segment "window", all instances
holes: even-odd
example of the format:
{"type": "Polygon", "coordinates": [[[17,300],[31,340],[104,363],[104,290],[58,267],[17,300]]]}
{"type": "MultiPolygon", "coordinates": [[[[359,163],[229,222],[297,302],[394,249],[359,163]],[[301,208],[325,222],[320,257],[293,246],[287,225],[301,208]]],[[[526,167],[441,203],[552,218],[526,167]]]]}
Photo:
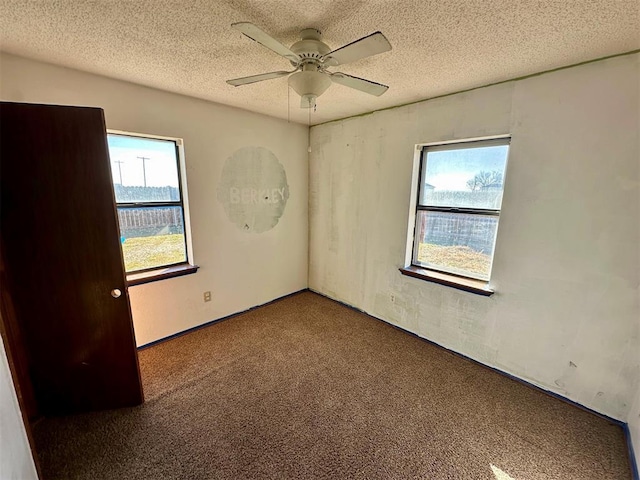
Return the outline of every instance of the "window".
{"type": "Polygon", "coordinates": [[[188,265],[187,234],[181,172],[181,161],[182,141],[177,139],[143,136],[137,134],[108,132],[108,140],[111,168],[117,212],[119,221],[122,248],[126,273],[147,272],[161,268],[188,265]]]}
{"type": "Polygon", "coordinates": [[[411,265],[414,272],[421,269],[443,273],[448,275],[435,275],[440,278],[448,278],[449,284],[457,283],[455,277],[467,278],[480,281],[475,284],[485,286],[490,277],[503,193],[503,188],[510,138],[501,138],[448,144],[423,146],[421,150],[411,265]]]}

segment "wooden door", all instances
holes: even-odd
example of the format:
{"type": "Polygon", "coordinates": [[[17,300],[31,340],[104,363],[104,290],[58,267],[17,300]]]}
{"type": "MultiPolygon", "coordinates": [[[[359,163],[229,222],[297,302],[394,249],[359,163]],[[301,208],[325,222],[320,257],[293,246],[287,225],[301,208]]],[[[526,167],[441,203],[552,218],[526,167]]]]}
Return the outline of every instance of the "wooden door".
{"type": "Polygon", "coordinates": [[[103,112],[96,108],[0,103],[0,157],[1,235],[6,281],[2,286],[10,296],[20,332],[20,343],[26,353],[29,375],[40,414],[57,414],[137,405],[143,402],[142,390],[115,210],[103,112]]]}

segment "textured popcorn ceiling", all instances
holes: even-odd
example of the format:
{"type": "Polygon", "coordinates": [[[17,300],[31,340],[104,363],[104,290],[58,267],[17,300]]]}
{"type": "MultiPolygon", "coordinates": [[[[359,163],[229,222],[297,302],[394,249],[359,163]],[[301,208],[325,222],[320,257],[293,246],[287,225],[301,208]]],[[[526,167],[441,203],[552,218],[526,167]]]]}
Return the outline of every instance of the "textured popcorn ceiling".
{"type": "Polygon", "coordinates": [[[232,22],[251,21],[288,46],[295,42],[300,30],[309,26],[321,29],[326,43],[334,49],[380,29],[393,45],[393,51],[340,67],[340,71],[391,86],[382,97],[375,97],[335,84],[318,99],[318,110],[310,115],[313,124],[424,99],[640,48],[639,0],[339,0],[183,0],[58,0],[0,0],[1,48],[6,52],[267,114],[307,124],[309,111],[299,109],[299,98],[292,89],[289,109],[287,78],[239,87],[227,86],[226,79],[291,68],[289,62],[230,28],[232,22]]]}

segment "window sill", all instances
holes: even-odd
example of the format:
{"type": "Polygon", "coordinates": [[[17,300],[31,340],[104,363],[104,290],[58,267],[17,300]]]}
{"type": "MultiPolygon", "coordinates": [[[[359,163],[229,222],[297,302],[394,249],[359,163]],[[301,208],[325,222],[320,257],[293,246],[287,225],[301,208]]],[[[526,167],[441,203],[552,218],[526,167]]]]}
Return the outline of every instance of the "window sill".
{"type": "Polygon", "coordinates": [[[461,277],[454,275],[430,270],[411,265],[400,269],[401,274],[408,276],[448,286],[465,291],[485,296],[491,296],[495,291],[490,289],[487,282],[479,280],[461,277]]]}
{"type": "Polygon", "coordinates": [[[131,273],[126,275],[127,285],[129,286],[133,286],[186,275],[196,273],[199,267],[197,265],[183,264],[137,273],[131,273]]]}

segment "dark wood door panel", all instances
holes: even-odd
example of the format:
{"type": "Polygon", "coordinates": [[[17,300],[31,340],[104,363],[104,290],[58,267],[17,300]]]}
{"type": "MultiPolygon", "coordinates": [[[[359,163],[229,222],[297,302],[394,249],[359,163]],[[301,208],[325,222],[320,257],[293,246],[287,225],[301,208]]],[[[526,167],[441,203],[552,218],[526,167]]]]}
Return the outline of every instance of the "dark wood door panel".
{"type": "Polygon", "coordinates": [[[0,107],[1,223],[7,273],[10,277],[11,294],[26,346],[30,372],[38,405],[44,413],[69,412],[140,404],[142,396],[132,324],[121,254],[117,221],[114,204],[103,113],[101,109],[2,103],[0,107]],[[110,294],[113,289],[119,289],[123,294],[117,299],[110,294]]]}

